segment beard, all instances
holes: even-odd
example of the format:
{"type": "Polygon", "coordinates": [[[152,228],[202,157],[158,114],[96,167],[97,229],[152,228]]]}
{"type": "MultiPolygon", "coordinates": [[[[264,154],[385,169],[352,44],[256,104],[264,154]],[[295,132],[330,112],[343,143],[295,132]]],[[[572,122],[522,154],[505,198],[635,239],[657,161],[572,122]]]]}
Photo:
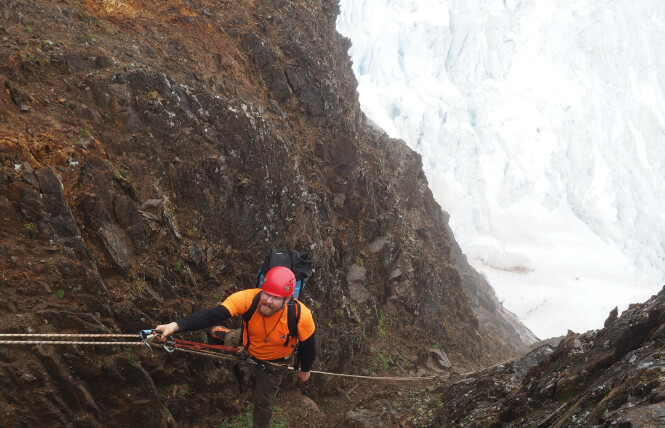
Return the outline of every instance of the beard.
{"type": "Polygon", "coordinates": [[[281,310],[283,308],[283,304],[277,307],[273,307],[266,304],[260,303],[257,309],[260,315],[264,317],[269,317],[274,314],[281,310]]]}

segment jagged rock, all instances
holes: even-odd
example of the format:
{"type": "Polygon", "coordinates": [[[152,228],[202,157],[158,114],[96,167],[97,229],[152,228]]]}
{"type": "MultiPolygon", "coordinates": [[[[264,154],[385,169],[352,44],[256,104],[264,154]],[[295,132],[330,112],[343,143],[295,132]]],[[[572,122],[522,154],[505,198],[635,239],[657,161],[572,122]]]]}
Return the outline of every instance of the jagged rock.
{"type": "Polygon", "coordinates": [[[158,207],[163,204],[163,199],[151,198],[153,199],[148,199],[142,203],[141,204],[138,209],[141,210],[146,210],[158,207]]]}
{"type": "Polygon", "coordinates": [[[607,327],[613,323],[618,317],[618,307],[615,307],[610,313],[608,317],[605,321],[604,323],[604,327],[607,327]]]}
{"type": "Polygon", "coordinates": [[[402,275],[403,274],[401,270],[398,268],[397,268],[391,272],[388,279],[391,280],[399,279],[402,275]]]}
{"type": "Polygon", "coordinates": [[[580,335],[570,332],[553,352],[549,346],[537,348],[525,357],[474,374],[451,385],[444,395],[451,400],[443,402],[432,423],[433,427],[453,424],[459,426],[474,426],[499,422],[512,426],[609,426],[633,423],[642,426],[658,426],[662,424],[665,398],[663,382],[659,374],[665,367],[659,356],[665,351],[665,343],[658,338],[665,330],[665,289],[644,304],[635,306],[602,330],[588,332],[580,335]]]}
{"type": "Polygon", "coordinates": [[[138,210],[134,201],[129,196],[123,195],[114,200],[114,211],[115,217],[120,227],[123,228],[131,240],[138,253],[143,252],[146,248],[149,241],[138,210]]]}
{"type": "Polygon", "coordinates": [[[432,348],[428,349],[427,362],[427,366],[437,371],[441,371],[443,369],[449,369],[452,365],[447,355],[440,349],[432,348]]]}
{"type": "Polygon", "coordinates": [[[354,264],[349,267],[347,274],[347,281],[349,285],[349,292],[352,299],[359,303],[365,303],[370,297],[369,291],[365,288],[364,283],[366,276],[366,269],[356,264],[354,264]]]}
{"type": "Polygon", "coordinates": [[[362,428],[380,427],[384,426],[383,422],[380,417],[381,412],[364,409],[360,409],[353,411],[348,411],[345,415],[345,423],[347,427],[362,428]]]}
{"type": "Polygon", "coordinates": [[[375,253],[379,252],[384,249],[386,245],[390,243],[390,239],[387,237],[379,237],[373,241],[368,245],[368,249],[373,253],[375,253]]]}
{"type": "Polygon", "coordinates": [[[308,409],[313,410],[317,412],[320,412],[319,406],[310,398],[304,395],[301,399],[303,407],[304,407],[308,409]]]}
{"type": "Polygon", "coordinates": [[[189,249],[189,257],[191,262],[198,266],[199,265],[203,264],[205,261],[205,254],[203,250],[197,245],[190,245],[188,251],[189,249]]]}
{"type": "Polygon", "coordinates": [[[8,226],[10,224],[19,222],[19,218],[13,206],[6,196],[0,194],[0,224],[8,226]]]}
{"type": "Polygon", "coordinates": [[[121,269],[126,270],[135,266],[134,253],[131,242],[119,227],[111,223],[104,223],[98,230],[99,235],[104,246],[112,260],[121,269]]]}

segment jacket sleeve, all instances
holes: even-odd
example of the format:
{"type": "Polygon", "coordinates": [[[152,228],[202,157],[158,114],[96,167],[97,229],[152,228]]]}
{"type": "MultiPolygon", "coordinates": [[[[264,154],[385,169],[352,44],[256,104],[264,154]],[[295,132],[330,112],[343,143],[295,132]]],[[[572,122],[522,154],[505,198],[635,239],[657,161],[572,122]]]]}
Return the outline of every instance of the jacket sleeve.
{"type": "Polygon", "coordinates": [[[181,331],[189,331],[198,330],[217,325],[231,317],[229,310],[225,307],[221,305],[216,306],[216,307],[199,311],[193,314],[175,321],[178,325],[181,331]]]}
{"type": "Polygon", "coordinates": [[[306,340],[300,343],[298,350],[299,354],[299,358],[301,363],[301,371],[307,372],[311,370],[316,357],[316,342],[315,333],[311,333],[313,334],[306,340]]]}

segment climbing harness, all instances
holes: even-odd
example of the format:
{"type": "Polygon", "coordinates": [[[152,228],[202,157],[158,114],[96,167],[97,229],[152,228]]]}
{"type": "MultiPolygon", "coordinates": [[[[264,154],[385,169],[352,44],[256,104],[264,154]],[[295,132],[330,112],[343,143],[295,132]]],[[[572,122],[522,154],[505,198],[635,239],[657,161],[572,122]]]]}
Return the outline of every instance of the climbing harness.
{"type": "MultiPolygon", "coordinates": [[[[232,347],[220,345],[213,345],[177,339],[170,336],[162,343],[155,340],[162,332],[148,329],[141,331],[137,334],[98,334],[26,333],[0,334],[0,345],[40,345],[44,344],[59,345],[86,345],[145,346],[152,350],[154,345],[160,345],[166,351],[173,354],[176,350],[198,355],[246,363],[255,365],[259,364],[278,367],[284,367],[292,371],[298,371],[290,365],[252,359],[243,347],[232,347]],[[132,341],[122,341],[109,339],[135,339],[132,341]],[[73,340],[78,338],[86,339],[88,340],[73,340]]],[[[309,373],[333,376],[372,380],[417,381],[433,380],[438,378],[437,376],[415,377],[384,377],[344,374],[312,370],[309,373]]]]}

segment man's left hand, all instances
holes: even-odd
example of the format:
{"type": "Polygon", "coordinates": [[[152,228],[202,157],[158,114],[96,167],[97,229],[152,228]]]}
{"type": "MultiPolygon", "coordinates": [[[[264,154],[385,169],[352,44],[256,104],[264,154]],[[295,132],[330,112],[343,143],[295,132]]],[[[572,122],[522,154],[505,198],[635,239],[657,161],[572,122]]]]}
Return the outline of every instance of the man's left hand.
{"type": "Polygon", "coordinates": [[[304,383],[305,382],[309,379],[310,375],[310,373],[308,370],[307,372],[303,371],[299,371],[297,374],[298,379],[300,383],[304,383]]]}

